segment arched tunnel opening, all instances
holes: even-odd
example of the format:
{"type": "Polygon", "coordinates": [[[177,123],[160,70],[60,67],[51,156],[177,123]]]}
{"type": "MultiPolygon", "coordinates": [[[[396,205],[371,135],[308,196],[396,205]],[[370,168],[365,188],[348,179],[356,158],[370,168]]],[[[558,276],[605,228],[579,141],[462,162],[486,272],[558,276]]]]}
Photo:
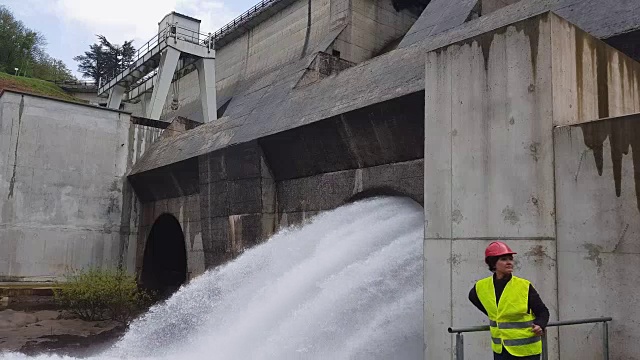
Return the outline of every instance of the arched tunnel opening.
{"type": "Polygon", "coordinates": [[[367,189],[357,193],[348,198],[344,203],[347,204],[355,202],[369,198],[378,197],[402,197],[411,199],[422,206],[423,206],[422,200],[422,196],[417,197],[404,192],[394,188],[385,186],[367,189]]]}
{"type": "Polygon", "coordinates": [[[177,290],[187,280],[187,261],[185,240],[183,232],[179,222],[173,215],[167,214],[162,214],[155,222],[148,236],[145,248],[143,260],[143,265],[141,277],[141,284],[143,288],[154,293],[159,298],[166,298],[177,290]]]}

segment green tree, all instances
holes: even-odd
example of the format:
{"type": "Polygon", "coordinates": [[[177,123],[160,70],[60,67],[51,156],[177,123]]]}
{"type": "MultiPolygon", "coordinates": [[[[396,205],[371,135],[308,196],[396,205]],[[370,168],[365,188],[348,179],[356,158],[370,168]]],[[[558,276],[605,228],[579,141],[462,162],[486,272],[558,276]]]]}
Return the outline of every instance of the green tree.
{"type": "Polygon", "coordinates": [[[45,80],[57,82],[58,81],[67,81],[76,79],[63,61],[51,57],[44,52],[36,53],[36,60],[33,65],[31,71],[33,77],[45,80]]]}
{"type": "Polygon", "coordinates": [[[26,72],[28,66],[34,63],[36,55],[46,43],[42,35],[25,27],[23,23],[15,18],[11,12],[4,6],[0,6],[0,50],[0,70],[7,72],[12,72],[15,67],[19,68],[21,72],[26,72]]]}
{"type": "Polygon", "coordinates": [[[98,42],[90,45],[90,49],[82,55],[74,57],[75,61],[79,62],[78,67],[78,71],[82,73],[84,77],[92,78],[97,82],[101,79],[111,78],[118,73],[126,69],[132,62],[136,52],[133,46],[133,40],[126,41],[121,45],[112,43],[103,35],[97,35],[98,42]]]}
{"type": "Polygon", "coordinates": [[[8,8],[4,6],[0,6],[0,71],[13,74],[15,68],[19,68],[19,75],[38,78],[46,80],[64,80],[73,78],[72,74],[62,62],[49,56],[44,49],[46,45],[46,40],[43,35],[26,27],[22,22],[16,19],[8,8]]]}
{"type": "Polygon", "coordinates": [[[79,55],[73,58],[75,61],[79,62],[78,66],[78,70],[84,77],[93,79],[96,83],[107,74],[107,60],[108,56],[106,52],[100,44],[96,43],[97,44],[90,45],[90,49],[83,54],[85,55],[79,55]]]}

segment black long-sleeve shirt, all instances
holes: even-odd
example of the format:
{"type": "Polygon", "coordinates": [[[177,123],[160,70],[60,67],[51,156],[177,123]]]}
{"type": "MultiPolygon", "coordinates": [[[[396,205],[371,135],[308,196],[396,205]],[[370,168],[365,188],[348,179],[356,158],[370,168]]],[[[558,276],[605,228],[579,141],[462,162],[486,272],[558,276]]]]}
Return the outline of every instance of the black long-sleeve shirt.
{"type": "MultiPolygon", "coordinates": [[[[533,323],[545,329],[549,321],[549,311],[537,292],[534,287],[530,284],[528,295],[528,308],[536,317],[533,323]]],[[[499,302],[500,298],[507,283],[511,280],[511,276],[498,280],[494,273],[493,279],[496,296],[496,301],[499,302]]],[[[469,300],[481,311],[486,315],[487,311],[480,301],[474,286],[469,293],[469,300]]]]}

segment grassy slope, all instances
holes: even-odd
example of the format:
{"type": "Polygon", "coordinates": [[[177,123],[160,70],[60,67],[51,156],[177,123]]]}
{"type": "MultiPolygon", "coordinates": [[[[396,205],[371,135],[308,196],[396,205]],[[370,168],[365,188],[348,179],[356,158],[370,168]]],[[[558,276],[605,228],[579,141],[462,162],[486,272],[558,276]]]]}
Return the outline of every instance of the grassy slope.
{"type": "Polygon", "coordinates": [[[82,102],[82,101],[68,94],[56,85],[51,82],[32,78],[18,77],[8,74],[0,72],[0,90],[5,89],[12,89],[51,97],[69,101],[82,102]]]}

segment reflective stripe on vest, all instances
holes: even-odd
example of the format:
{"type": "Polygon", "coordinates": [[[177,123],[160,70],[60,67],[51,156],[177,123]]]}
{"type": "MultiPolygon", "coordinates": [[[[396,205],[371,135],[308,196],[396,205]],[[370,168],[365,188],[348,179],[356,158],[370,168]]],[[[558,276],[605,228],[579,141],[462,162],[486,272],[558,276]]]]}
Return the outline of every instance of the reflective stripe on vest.
{"type": "Polygon", "coordinates": [[[492,276],[481,280],[476,283],[476,292],[487,313],[490,320],[490,328],[492,340],[492,350],[497,353],[502,353],[503,345],[510,354],[521,357],[540,354],[542,350],[541,338],[533,333],[532,327],[535,316],[529,313],[528,304],[528,293],[530,284],[527,280],[512,276],[502,293],[499,305],[496,301],[495,290],[492,276]]]}
{"type": "Polygon", "coordinates": [[[505,322],[499,323],[499,324],[494,321],[490,321],[490,326],[493,327],[497,327],[500,329],[517,329],[530,328],[534,325],[533,321],[517,322],[505,322]]]}

